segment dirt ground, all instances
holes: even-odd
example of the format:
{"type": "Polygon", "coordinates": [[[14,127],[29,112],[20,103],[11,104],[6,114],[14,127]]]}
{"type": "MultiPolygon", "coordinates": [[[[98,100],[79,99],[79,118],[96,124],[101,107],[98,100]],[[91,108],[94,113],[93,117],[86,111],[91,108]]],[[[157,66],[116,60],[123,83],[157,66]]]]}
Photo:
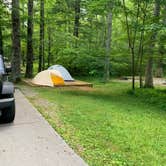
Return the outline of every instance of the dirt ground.
{"type": "MultiPolygon", "coordinates": [[[[154,78],[153,82],[154,80],[154,85],[162,86],[166,86],[166,79],[164,78],[154,78]]],[[[122,78],[116,81],[123,82],[131,82],[131,77],[125,77],[123,78],[122,78]]],[[[139,82],[139,78],[137,76],[136,78],[136,82],[139,82]]]]}

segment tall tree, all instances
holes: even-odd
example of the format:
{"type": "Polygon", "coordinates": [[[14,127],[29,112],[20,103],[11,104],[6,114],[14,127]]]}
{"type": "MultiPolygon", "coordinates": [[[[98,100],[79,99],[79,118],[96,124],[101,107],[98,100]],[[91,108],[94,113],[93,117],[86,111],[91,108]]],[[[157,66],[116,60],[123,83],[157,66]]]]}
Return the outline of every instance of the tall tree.
{"type": "Polygon", "coordinates": [[[26,63],[26,54],[27,38],[27,24],[26,26],[27,18],[29,16],[26,16],[27,6],[28,6],[26,1],[25,0],[21,0],[23,1],[20,1],[21,10],[20,14],[21,26],[21,58],[23,67],[25,67],[26,63]]]}
{"type": "Polygon", "coordinates": [[[139,63],[139,68],[138,66],[139,70],[139,80],[140,88],[143,88],[143,58],[144,48],[145,32],[145,25],[147,14],[147,10],[148,4],[146,0],[145,2],[144,0],[143,5],[141,12],[142,13],[141,28],[142,26],[140,33],[139,45],[138,52],[138,56],[137,63],[139,63]]]}
{"type": "Polygon", "coordinates": [[[74,27],[74,31],[73,35],[77,37],[79,37],[79,33],[80,19],[80,6],[81,0],[75,0],[75,7],[74,5],[75,10],[75,14],[74,27]]]}
{"type": "Polygon", "coordinates": [[[21,56],[20,58],[21,54],[20,39],[20,17],[19,4],[19,0],[12,0],[12,64],[11,62],[12,66],[12,78],[14,82],[16,82],[20,81],[21,77],[21,68],[20,70],[21,56]]]}
{"type": "Polygon", "coordinates": [[[45,68],[44,52],[44,0],[40,0],[40,38],[39,53],[39,63],[38,70],[39,72],[45,68]]]}
{"type": "Polygon", "coordinates": [[[110,72],[109,68],[110,70],[110,61],[111,47],[112,31],[112,14],[113,4],[110,0],[110,2],[108,2],[108,7],[107,22],[107,28],[106,43],[106,48],[105,63],[105,73],[104,71],[105,75],[105,82],[108,82],[109,80],[110,72]]]}
{"type": "Polygon", "coordinates": [[[33,0],[28,0],[28,20],[27,35],[27,50],[26,65],[26,70],[25,77],[30,78],[32,78],[33,74],[33,0]]]}
{"type": "MultiPolygon", "coordinates": [[[[166,34],[162,32],[159,37],[158,45],[159,45],[158,51],[159,55],[157,62],[156,75],[158,77],[163,77],[164,75],[164,67],[163,69],[164,63],[163,65],[164,61],[164,55],[166,51],[165,46],[166,38],[166,34]]],[[[163,13],[162,17],[163,27],[166,27],[166,4],[165,4],[163,9],[163,13]]]]}
{"type": "Polygon", "coordinates": [[[137,30],[138,30],[137,28],[138,22],[140,11],[140,0],[137,0],[136,3],[137,8],[136,11],[136,15],[134,14],[135,19],[134,21],[136,25],[134,29],[130,26],[129,21],[129,16],[128,18],[129,13],[127,8],[126,6],[126,2],[127,1],[123,0],[123,6],[125,17],[126,26],[128,39],[129,48],[131,53],[131,64],[132,68],[131,66],[132,83],[132,88],[134,91],[135,87],[135,46],[136,38],[137,30]]]}
{"type": "Polygon", "coordinates": [[[48,57],[47,62],[48,68],[50,66],[51,58],[51,47],[52,43],[51,38],[51,28],[49,27],[47,28],[48,38],[48,57]]]}
{"type": "MultiPolygon", "coordinates": [[[[157,29],[153,30],[152,35],[151,34],[150,39],[149,44],[150,42],[149,49],[149,54],[147,63],[146,67],[145,76],[145,87],[148,88],[153,88],[154,84],[153,86],[153,62],[154,50],[157,34],[157,30],[155,30],[157,29]]],[[[155,0],[154,9],[153,23],[157,23],[156,24],[159,22],[160,8],[160,0],[155,0]]]]}

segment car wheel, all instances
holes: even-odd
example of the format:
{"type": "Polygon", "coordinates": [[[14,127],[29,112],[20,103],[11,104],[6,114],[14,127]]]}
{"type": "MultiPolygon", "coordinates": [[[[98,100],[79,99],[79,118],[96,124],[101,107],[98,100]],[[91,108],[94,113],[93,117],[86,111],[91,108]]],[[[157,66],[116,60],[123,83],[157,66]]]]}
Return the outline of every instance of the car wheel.
{"type": "Polygon", "coordinates": [[[0,122],[3,123],[9,123],[14,121],[15,115],[15,102],[13,102],[10,107],[4,108],[2,111],[0,118],[0,122]]]}

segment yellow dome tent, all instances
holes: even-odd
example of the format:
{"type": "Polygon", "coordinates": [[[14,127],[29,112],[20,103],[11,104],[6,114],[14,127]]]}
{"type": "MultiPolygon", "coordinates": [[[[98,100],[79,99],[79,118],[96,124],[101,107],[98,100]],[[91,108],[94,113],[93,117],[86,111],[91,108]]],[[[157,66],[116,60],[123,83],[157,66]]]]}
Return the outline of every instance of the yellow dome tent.
{"type": "Polygon", "coordinates": [[[33,80],[32,81],[33,84],[44,86],[48,86],[52,87],[56,85],[64,85],[64,81],[62,77],[60,72],[53,70],[45,70],[37,74],[33,80]]]}

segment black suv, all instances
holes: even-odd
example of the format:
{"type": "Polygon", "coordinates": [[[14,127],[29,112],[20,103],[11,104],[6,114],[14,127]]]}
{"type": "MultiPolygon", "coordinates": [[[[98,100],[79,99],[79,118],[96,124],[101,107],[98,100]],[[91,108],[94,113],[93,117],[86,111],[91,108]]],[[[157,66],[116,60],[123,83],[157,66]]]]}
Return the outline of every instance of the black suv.
{"type": "Polygon", "coordinates": [[[8,73],[10,70],[9,68],[5,68],[4,61],[2,55],[0,55],[0,123],[6,123],[13,122],[13,121],[15,117],[15,108],[14,91],[14,85],[10,82],[8,81],[7,77],[8,73]]]}

